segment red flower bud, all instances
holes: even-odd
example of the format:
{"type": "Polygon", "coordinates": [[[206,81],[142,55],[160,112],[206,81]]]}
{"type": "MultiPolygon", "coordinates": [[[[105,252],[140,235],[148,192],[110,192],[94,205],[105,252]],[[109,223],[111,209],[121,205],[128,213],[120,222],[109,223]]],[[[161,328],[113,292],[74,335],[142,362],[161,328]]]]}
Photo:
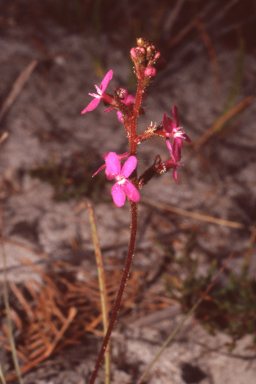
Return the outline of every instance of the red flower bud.
{"type": "Polygon", "coordinates": [[[144,76],[151,77],[153,76],[153,78],[156,74],[156,69],[153,67],[147,67],[145,70],[144,74],[146,75],[144,76]]]}
{"type": "Polygon", "coordinates": [[[137,59],[136,50],[135,46],[134,49],[133,47],[130,51],[131,56],[135,61],[137,59]]]}

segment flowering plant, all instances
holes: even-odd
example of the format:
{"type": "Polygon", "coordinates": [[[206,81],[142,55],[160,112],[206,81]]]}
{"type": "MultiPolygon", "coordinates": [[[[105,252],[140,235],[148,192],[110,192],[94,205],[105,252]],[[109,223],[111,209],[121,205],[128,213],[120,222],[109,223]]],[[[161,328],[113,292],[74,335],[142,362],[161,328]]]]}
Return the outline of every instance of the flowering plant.
{"type": "Polygon", "coordinates": [[[108,112],[116,110],[118,119],[124,126],[127,136],[129,144],[129,151],[123,154],[117,155],[114,151],[103,155],[105,162],[95,173],[94,176],[104,169],[108,180],[115,180],[116,182],[113,186],[111,192],[114,202],[119,208],[125,204],[126,196],[130,204],[131,210],[131,229],[129,246],[124,269],[120,285],[114,305],[106,334],[92,375],[89,384],[93,384],[95,379],[114,326],[117,316],[125,286],[127,281],[135,248],[135,242],[137,230],[137,204],[140,200],[140,196],[139,192],[147,182],[156,175],[165,173],[173,168],[173,177],[178,185],[177,172],[177,167],[184,165],[180,163],[181,157],[181,152],[184,140],[190,143],[190,139],[179,124],[178,108],[175,105],[172,110],[173,120],[164,113],[162,122],[147,127],[143,133],[137,135],[137,118],[145,113],[144,109],[141,105],[146,98],[146,90],[159,71],[165,68],[166,62],[154,45],[150,41],[140,38],[137,41],[137,47],[132,48],[130,53],[134,66],[134,72],[138,81],[136,96],[129,95],[126,89],[118,87],[113,96],[106,92],[107,87],[113,76],[113,71],[111,70],[107,73],[101,83],[100,87],[96,86],[97,94],[93,93],[88,94],[94,98],[82,112],[82,114],[94,110],[102,100],[108,108],[103,112],[108,112]],[[142,175],[138,177],[137,172],[137,146],[143,141],[159,137],[165,140],[170,156],[168,160],[162,161],[159,155],[156,156],[153,163],[142,175]],[[121,161],[126,160],[122,167],[121,166],[121,161]]]}

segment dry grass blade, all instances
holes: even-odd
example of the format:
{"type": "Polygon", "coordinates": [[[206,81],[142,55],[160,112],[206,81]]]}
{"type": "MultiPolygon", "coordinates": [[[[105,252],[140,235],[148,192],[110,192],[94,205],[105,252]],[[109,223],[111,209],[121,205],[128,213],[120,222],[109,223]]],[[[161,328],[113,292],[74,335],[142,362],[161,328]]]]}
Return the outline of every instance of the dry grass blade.
{"type": "Polygon", "coordinates": [[[9,133],[8,132],[4,132],[0,138],[0,145],[6,140],[9,135],[9,133]]]}
{"type": "MultiPolygon", "coordinates": [[[[7,272],[6,268],[7,266],[6,259],[6,255],[4,243],[2,242],[3,263],[4,277],[4,300],[7,317],[8,337],[13,360],[16,372],[15,375],[17,376],[19,384],[23,384],[23,380],[22,380],[20,368],[17,357],[16,345],[15,344],[12,328],[12,324],[11,319],[9,302],[7,284],[7,272]]],[[[3,238],[4,236],[4,207],[2,202],[1,207],[1,232],[3,238]]]]}
{"type": "MultiPolygon", "coordinates": [[[[167,46],[170,48],[174,46],[180,42],[196,25],[196,21],[197,20],[193,19],[182,29],[180,30],[175,37],[171,39],[167,46]]],[[[212,9],[214,2],[209,2],[209,3],[198,15],[198,16],[200,19],[207,15],[212,9]]]]}
{"type": "MultiPolygon", "coordinates": [[[[105,274],[102,256],[98,237],[95,219],[93,209],[91,204],[87,201],[87,205],[89,213],[90,223],[92,234],[94,246],[95,256],[97,267],[100,294],[102,313],[104,332],[106,335],[108,327],[108,320],[109,308],[107,295],[105,278],[105,274]]],[[[111,347],[109,342],[106,348],[105,357],[105,384],[109,384],[110,382],[111,367],[110,366],[111,359],[110,352],[111,347]]]]}
{"type": "Polygon", "coordinates": [[[2,382],[2,384],[6,384],[6,383],[3,372],[1,364],[0,365],[0,378],[2,382]]]}
{"type": "Polygon", "coordinates": [[[34,318],[34,315],[32,310],[31,310],[30,306],[24,297],[24,296],[22,293],[15,284],[14,282],[10,281],[9,284],[12,290],[15,295],[26,312],[29,318],[32,319],[34,318]]]}
{"type": "Polygon", "coordinates": [[[176,213],[185,216],[215,224],[220,225],[222,225],[234,228],[242,228],[240,229],[246,228],[252,231],[256,230],[255,229],[252,225],[252,227],[247,227],[244,225],[240,223],[221,219],[218,219],[210,216],[192,212],[167,204],[161,203],[145,197],[141,197],[141,202],[160,209],[176,213]]]}
{"type": "Polygon", "coordinates": [[[170,33],[171,30],[173,25],[174,25],[175,21],[177,18],[184,2],[184,0],[177,0],[176,4],[175,5],[165,23],[165,28],[164,26],[165,33],[170,33]]]}
{"type": "Polygon", "coordinates": [[[215,79],[215,89],[216,95],[218,95],[220,91],[220,79],[218,63],[217,59],[216,54],[209,36],[207,33],[203,24],[197,16],[195,19],[195,22],[198,30],[201,34],[202,38],[207,49],[208,53],[211,63],[215,79]]]}
{"type": "Polygon", "coordinates": [[[4,103],[0,111],[0,123],[1,121],[8,110],[14,102],[32,73],[38,62],[35,60],[33,60],[20,74],[17,79],[13,85],[12,89],[4,103]]]}
{"type": "Polygon", "coordinates": [[[254,101],[256,97],[254,96],[249,96],[244,100],[227,112],[216,121],[202,136],[194,145],[194,149],[197,150],[203,145],[204,145],[207,140],[215,133],[230,119],[239,113],[248,106],[254,101]]]}

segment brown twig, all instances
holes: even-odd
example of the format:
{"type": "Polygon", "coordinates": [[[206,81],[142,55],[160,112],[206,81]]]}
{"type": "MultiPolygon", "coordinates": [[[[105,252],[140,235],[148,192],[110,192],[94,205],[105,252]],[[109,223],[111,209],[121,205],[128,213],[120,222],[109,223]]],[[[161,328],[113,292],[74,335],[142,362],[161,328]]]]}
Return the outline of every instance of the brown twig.
{"type": "Polygon", "coordinates": [[[39,61],[33,60],[20,74],[14,83],[10,93],[9,94],[6,99],[1,108],[0,113],[0,122],[11,106],[20,93],[22,89],[31,75],[36,66],[38,62],[39,61]]]}
{"type": "Polygon", "coordinates": [[[195,17],[195,23],[198,30],[200,32],[205,45],[208,52],[209,57],[212,67],[215,79],[215,91],[217,97],[220,91],[220,79],[219,68],[216,54],[210,38],[204,26],[199,17],[195,17]]]}
{"type": "Polygon", "coordinates": [[[249,96],[244,100],[231,109],[218,119],[217,120],[202,136],[194,145],[194,149],[197,150],[203,145],[204,145],[207,140],[223,126],[226,122],[239,113],[253,102],[255,101],[256,97],[254,96],[249,96]]]}
{"type": "Polygon", "coordinates": [[[240,223],[221,219],[218,219],[210,216],[197,213],[188,211],[171,205],[162,203],[145,197],[141,197],[141,202],[160,209],[165,210],[176,213],[181,215],[208,222],[219,225],[222,225],[234,228],[243,229],[247,228],[251,231],[255,230],[254,226],[248,227],[240,223]]]}

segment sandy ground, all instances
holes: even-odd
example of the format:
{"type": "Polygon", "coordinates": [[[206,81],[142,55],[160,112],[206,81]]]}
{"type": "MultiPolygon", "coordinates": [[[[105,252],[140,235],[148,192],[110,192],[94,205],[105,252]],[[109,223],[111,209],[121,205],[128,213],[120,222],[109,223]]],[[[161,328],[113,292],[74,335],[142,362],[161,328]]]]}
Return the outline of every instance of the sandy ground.
{"type": "MultiPolygon", "coordinates": [[[[11,29],[0,40],[0,54],[1,76],[0,90],[1,100],[5,99],[19,73],[35,58],[39,63],[1,124],[1,131],[9,131],[9,138],[1,145],[0,168],[5,215],[5,237],[15,243],[6,243],[8,278],[17,282],[33,277],[40,280],[36,274],[22,264],[21,259],[25,257],[45,269],[48,262],[37,252],[46,253],[54,260],[63,259],[71,262],[74,256],[71,245],[74,239],[79,239],[80,254],[78,262],[82,268],[94,268],[91,253],[93,249],[87,211],[83,209],[78,215],[74,212],[80,201],[74,200],[58,203],[52,200],[53,189],[49,184],[31,178],[28,173],[30,169],[54,156],[57,162],[69,158],[75,151],[89,153],[94,150],[101,155],[110,151],[121,153],[127,150],[125,133],[113,112],[105,115],[102,106],[82,117],[80,113],[90,100],[88,93],[94,91],[93,84],[101,84],[94,71],[93,56],[100,46],[107,54],[105,70],[113,69],[114,77],[109,87],[126,86],[130,71],[129,54],[115,49],[104,35],[98,43],[92,36],[70,34],[58,27],[50,25],[48,36],[38,36],[32,41],[29,30],[11,29]],[[35,42],[36,38],[43,44],[43,50],[35,42]],[[17,243],[28,247],[22,249],[17,243]]],[[[182,161],[186,165],[179,169],[179,185],[175,185],[171,173],[152,181],[142,190],[139,221],[141,229],[138,238],[138,251],[134,260],[134,268],[143,268],[148,271],[164,257],[163,249],[154,242],[156,235],[170,237],[174,244],[174,251],[179,253],[179,246],[175,247],[175,242],[186,243],[186,235],[180,235],[175,239],[172,233],[177,229],[199,225],[198,247],[193,251],[202,263],[202,274],[211,259],[217,258],[220,264],[232,250],[236,253],[230,265],[235,271],[239,271],[244,253],[249,245],[250,232],[247,228],[255,222],[256,169],[255,154],[256,133],[254,120],[256,104],[253,103],[238,116],[234,117],[224,138],[212,140],[196,154],[185,144],[182,161]],[[174,214],[168,214],[168,220],[160,217],[163,211],[143,203],[143,197],[159,202],[206,215],[243,224],[244,230],[221,226],[174,214]]],[[[193,60],[182,65],[182,54],[169,63],[166,75],[162,74],[148,93],[146,115],[140,119],[140,129],[155,121],[160,122],[165,111],[170,115],[173,103],[178,105],[182,127],[195,143],[220,115],[232,81],[237,53],[233,51],[227,52],[220,45],[217,50],[221,77],[220,92],[216,97],[214,78],[207,53],[203,52],[193,60]]],[[[254,383],[256,373],[255,353],[246,350],[250,336],[241,339],[231,356],[224,344],[231,341],[227,335],[221,333],[211,336],[192,318],[187,323],[152,371],[148,383],[153,384],[169,383],[234,384],[254,383]]],[[[114,383],[134,383],[135,378],[152,359],[162,343],[183,315],[179,311],[161,320],[145,325],[117,328],[113,337],[114,383]]],[[[100,341],[96,336],[88,336],[88,344],[67,352],[43,363],[24,377],[24,383],[45,384],[87,383],[97,351],[90,352],[90,343],[99,345],[100,341]]],[[[97,202],[95,209],[101,246],[108,249],[103,256],[123,258],[129,237],[129,204],[119,209],[111,202],[107,204],[97,202]],[[122,245],[119,250],[112,248],[116,244],[122,245]]],[[[140,146],[138,155],[140,172],[152,163],[154,156],[159,153],[164,160],[168,155],[164,142],[156,140],[140,146]]],[[[255,93],[255,55],[247,54],[242,85],[236,104],[255,93]]],[[[255,250],[251,256],[251,275],[256,274],[255,250]]],[[[109,194],[110,183],[105,190],[109,194]]]]}

